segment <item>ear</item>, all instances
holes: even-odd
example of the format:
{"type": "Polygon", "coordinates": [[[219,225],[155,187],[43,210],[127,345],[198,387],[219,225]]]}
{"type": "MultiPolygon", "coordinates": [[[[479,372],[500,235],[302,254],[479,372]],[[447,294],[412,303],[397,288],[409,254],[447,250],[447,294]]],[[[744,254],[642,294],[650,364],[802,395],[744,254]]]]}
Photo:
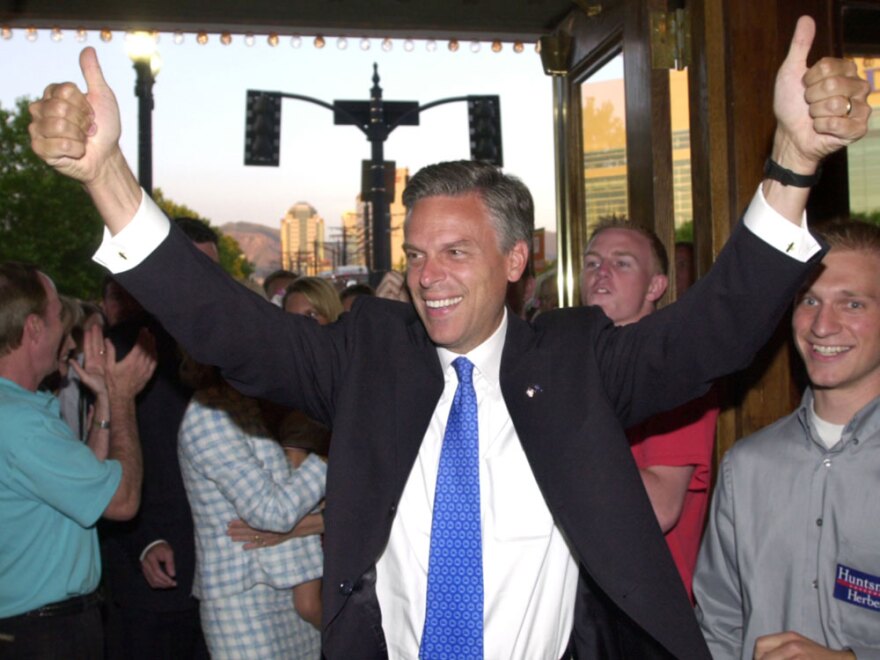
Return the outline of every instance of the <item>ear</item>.
{"type": "Polygon", "coordinates": [[[22,333],[22,343],[29,341],[38,341],[42,336],[45,325],[43,318],[37,314],[31,314],[27,316],[22,333]]]}
{"type": "Polygon", "coordinates": [[[661,298],[666,291],[667,290],[669,281],[667,276],[662,274],[655,274],[651,279],[646,297],[648,301],[654,303],[661,298]]]}
{"type": "Polygon", "coordinates": [[[507,264],[507,278],[509,282],[517,282],[521,277],[527,264],[529,253],[528,244],[522,240],[516,242],[506,256],[507,264]]]}

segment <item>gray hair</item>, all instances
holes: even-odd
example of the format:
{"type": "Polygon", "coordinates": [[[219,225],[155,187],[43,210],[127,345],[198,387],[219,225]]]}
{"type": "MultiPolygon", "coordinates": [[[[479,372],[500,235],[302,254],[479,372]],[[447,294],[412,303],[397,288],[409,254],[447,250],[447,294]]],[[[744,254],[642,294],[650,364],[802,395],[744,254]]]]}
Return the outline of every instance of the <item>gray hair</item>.
{"type": "Polygon", "coordinates": [[[519,240],[529,244],[534,224],[534,206],[531,194],[520,178],[505,174],[496,166],[483,162],[462,160],[439,163],[427,166],[418,171],[408,183],[402,197],[406,210],[405,227],[409,221],[414,205],[422,199],[437,196],[459,197],[474,193],[478,194],[488,211],[499,239],[499,247],[503,253],[508,253],[519,240]]]}

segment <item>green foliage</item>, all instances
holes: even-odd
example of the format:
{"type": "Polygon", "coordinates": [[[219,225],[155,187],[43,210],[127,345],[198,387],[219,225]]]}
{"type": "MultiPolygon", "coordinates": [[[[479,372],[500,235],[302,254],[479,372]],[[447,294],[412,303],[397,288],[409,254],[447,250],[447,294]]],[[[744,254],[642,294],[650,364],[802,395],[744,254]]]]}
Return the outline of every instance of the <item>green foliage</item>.
{"type": "Polygon", "coordinates": [[[99,244],[103,225],[88,196],[79,184],[57,173],[45,164],[32,152],[27,128],[30,121],[27,99],[20,99],[13,110],[0,109],[0,261],[14,260],[35,263],[54,280],[59,291],[85,300],[99,297],[103,269],[92,261],[91,257],[99,244]]]}
{"type": "Polygon", "coordinates": [[[858,220],[870,223],[876,225],[880,225],[880,209],[875,209],[868,212],[851,213],[851,220],[858,220]]]}
{"type": "Polygon", "coordinates": [[[219,235],[218,249],[220,260],[220,265],[231,275],[236,279],[245,280],[254,272],[254,266],[248,261],[237,242],[233,237],[223,234],[219,228],[211,226],[211,222],[201,217],[199,213],[188,207],[166,198],[159,187],[153,190],[153,199],[162,210],[170,217],[187,217],[197,219],[209,226],[219,235]]]}
{"type": "Polygon", "coordinates": [[[220,239],[218,244],[218,248],[221,266],[231,275],[235,278],[241,280],[246,280],[254,271],[254,267],[252,263],[247,260],[238,243],[232,236],[226,235],[215,228],[220,234],[220,239]]]}
{"type": "Polygon", "coordinates": [[[693,233],[694,229],[693,225],[693,221],[688,221],[675,228],[675,242],[688,242],[693,243],[694,238],[693,233]]]}

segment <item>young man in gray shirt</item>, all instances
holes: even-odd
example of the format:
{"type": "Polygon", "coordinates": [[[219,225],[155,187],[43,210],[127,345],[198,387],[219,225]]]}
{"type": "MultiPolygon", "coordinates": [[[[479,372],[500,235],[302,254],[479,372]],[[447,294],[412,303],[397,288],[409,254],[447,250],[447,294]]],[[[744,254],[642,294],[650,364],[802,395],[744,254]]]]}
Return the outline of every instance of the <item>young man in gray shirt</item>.
{"type": "Polygon", "coordinates": [[[694,583],[700,624],[714,658],[859,658],[880,658],[880,509],[875,498],[880,481],[880,227],[851,222],[828,227],[823,234],[831,248],[817,275],[797,299],[793,315],[793,336],[811,383],[797,411],[740,442],[727,453],[720,468],[709,521],[700,552],[694,583]]]}

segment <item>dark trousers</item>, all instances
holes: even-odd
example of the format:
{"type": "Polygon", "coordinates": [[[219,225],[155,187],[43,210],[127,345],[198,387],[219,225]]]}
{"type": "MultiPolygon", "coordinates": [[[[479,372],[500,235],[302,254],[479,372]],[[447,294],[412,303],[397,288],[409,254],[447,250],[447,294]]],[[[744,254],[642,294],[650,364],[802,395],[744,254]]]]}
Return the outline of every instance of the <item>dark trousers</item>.
{"type": "Polygon", "coordinates": [[[107,610],[106,659],[112,660],[207,660],[209,656],[202,632],[198,608],[180,611],[156,612],[121,606],[108,601],[107,610]]]}
{"type": "Polygon", "coordinates": [[[67,660],[100,660],[103,656],[103,635],[100,611],[98,607],[93,607],[76,613],[42,617],[19,616],[0,620],[0,659],[67,660]]]}

